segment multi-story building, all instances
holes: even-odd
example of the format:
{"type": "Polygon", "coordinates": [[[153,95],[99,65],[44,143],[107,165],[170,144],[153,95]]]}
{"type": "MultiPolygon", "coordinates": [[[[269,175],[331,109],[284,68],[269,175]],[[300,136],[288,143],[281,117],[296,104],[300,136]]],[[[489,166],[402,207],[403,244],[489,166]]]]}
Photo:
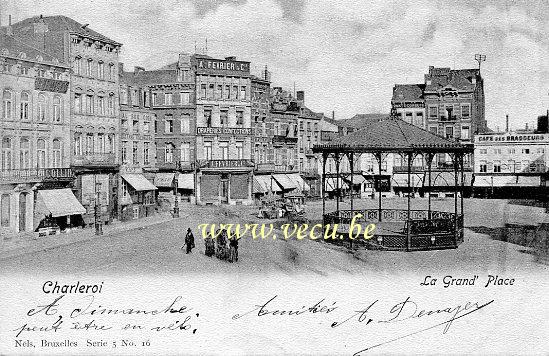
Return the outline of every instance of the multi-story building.
{"type": "Polygon", "coordinates": [[[118,181],[119,153],[118,145],[120,141],[119,128],[119,113],[118,94],[119,90],[118,57],[121,44],[108,38],[85,25],[65,16],[40,16],[23,20],[13,25],[13,32],[28,44],[48,53],[72,69],[70,77],[71,116],[71,166],[76,174],[77,197],[87,210],[84,219],[87,224],[93,224],[95,219],[94,213],[97,195],[99,196],[102,221],[109,221],[116,217],[118,210],[118,181]]]}
{"type": "Polygon", "coordinates": [[[546,198],[547,192],[547,175],[549,163],[549,135],[546,131],[520,130],[518,131],[480,134],[475,136],[474,149],[475,158],[473,187],[475,195],[488,197],[519,198],[527,196],[532,197],[546,198]]]}
{"type": "Polygon", "coordinates": [[[202,204],[214,203],[243,204],[252,204],[252,181],[254,165],[251,158],[252,154],[251,90],[250,62],[237,61],[235,57],[227,57],[223,60],[203,55],[195,55],[193,59],[196,72],[196,112],[197,182],[197,203],[202,204]]]}
{"type": "Polygon", "coordinates": [[[185,53],[180,53],[177,61],[159,69],[145,71],[141,68],[137,68],[134,72],[134,80],[142,86],[144,98],[150,96],[150,107],[155,114],[154,129],[155,141],[153,151],[156,157],[156,173],[154,179],[154,184],[158,189],[158,202],[163,209],[173,209],[175,199],[182,197],[187,201],[195,202],[195,182],[194,173],[196,158],[196,147],[195,74],[192,65],[192,55],[185,53]]]}
{"type": "Polygon", "coordinates": [[[393,87],[393,94],[391,104],[392,109],[397,116],[409,123],[422,128],[427,129],[425,116],[425,101],[423,95],[425,84],[408,84],[398,85],[398,84],[393,87]]]}
{"type": "Polygon", "coordinates": [[[254,143],[253,142],[252,158],[256,166],[256,173],[268,173],[274,171],[274,151],[272,145],[272,138],[274,134],[274,124],[271,117],[271,97],[270,76],[266,68],[261,77],[252,76],[251,81],[251,109],[254,143]]]}
{"type": "Polygon", "coordinates": [[[152,215],[155,211],[156,201],[155,192],[157,188],[150,182],[154,180],[155,162],[155,135],[154,131],[155,115],[151,108],[151,95],[148,87],[143,85],[136,77],[138,73],[144,69],[137,66],[133,72],[125,72],[122,63],[119,64],[120,86],[120,145],[121,155],[120,178],[118,182],[119,190],[119,215],[121,220],[128,220],[152,215]]]}
{"type": "Polygon", "coordinates": [[[72,207],[70,203],[77,200],[69,189],[56,189],[70,187],[73,177],[69,164],[71,159],[70,144],[70,124],[69,67],[53,56],[25,43],[12,33],[12,27],[0,28],[0,93],[2,102],[0,112],[0,234],[7,238],[15,233],[35,231],[46,216],[51,215],[52,224],[57,220],[59,227],[63,229],[75,222],[66,217],[72,214],[82,214],[81,206],[72,207]],[[62,206],[61,210],[48,210],[47,206],[56,208],[62,206]]]}

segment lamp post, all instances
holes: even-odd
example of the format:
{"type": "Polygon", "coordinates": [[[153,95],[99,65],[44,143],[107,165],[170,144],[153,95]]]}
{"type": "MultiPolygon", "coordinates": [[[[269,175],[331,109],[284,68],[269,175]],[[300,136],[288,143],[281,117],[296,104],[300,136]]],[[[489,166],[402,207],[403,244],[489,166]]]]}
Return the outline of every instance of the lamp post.
{"type": "Polygon", "coordinates": [[[174,176],[174,207],[173,216],[174,218],[178,218],[179,216],[179,212],[178,197],[177,193],[178,181],[178,174],[177,172],[174,176]]]}
{"type": "Polygon", "coordinates": [[[100,217],[100,198],[101,182],[96,182],[95,185],[95,234],[98,235],[102,235],[103,233],[102,229],[102,225],[100,217]]]}

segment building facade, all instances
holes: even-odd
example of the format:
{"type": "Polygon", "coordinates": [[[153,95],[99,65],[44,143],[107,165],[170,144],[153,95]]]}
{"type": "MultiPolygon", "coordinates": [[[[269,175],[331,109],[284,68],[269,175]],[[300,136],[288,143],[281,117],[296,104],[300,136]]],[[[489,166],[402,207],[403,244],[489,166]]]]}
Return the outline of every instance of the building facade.
{"type": "Polygon", "coordinates": [[[154,129],[155,115],[151,107],[151,95],[148,87],[140,83],[135,76],[143,69],[138,67],[132,72],[125,72],[122,64],[119,64],[120,88],[119,94],[120,102],[120,159],[121,163],[120,170],[120,177],[118,182],[119,210],[118,214],[121,220],[129,220],[154,215],[156,206],[156,189],[144,189],[153,187],[144,180],[154,181],[156,156],[155,151],[155,134],[154,129]],[[135,183],[137,187],[131,184],[135,183]]]}
{"type": "Polygon", "coordinates": [[[252,145],[253,138],[251,120],[251,87],[250,62],[237,61],[235,57],[227,57],[223,60],[196,54],[193,58],[196,72],[196,127],[197,167],[197,204],[252,204],[252,180],[253,176],[252,145]]]}
{"type": "Polygon", "coordinates": [[[310,188],[309,195],[317,197],[321,195],[321,182],[320,178],[321,162],[321,157],[313,153],[312,149],[315,144],[321,144],[321,121],[324,115],[316,113],[306,107],[304,102],[306,94],[302,91],[297,91],[297,101],[299,106],[298,125],[298,163],[299,171],[301,175],[310,188]]]}
{"type": "Polygon", "coordinates": [[[95,222],[95,206],[98,195],[101,213],[100,219],[107,222],[117,217],[118,207],[118,178],[120,133],[119,128],[119,90],[118,57],[121,44],[66,16],[40,16],[23,20],[13,25],[14,34],[18,35],[28,44],[43,50],[70,66],[71,70],[70,80],[71,154],[71,165],[76,175],[76,195],[87,211],[84,215],[84,220],[89,226],[95,222]]]}
{"type": "Polygon", "coordinates": [[[70,120],[69,67],[54,57],[34,47],[27,45],[13,34],[10,26],[0,32],[0,91],[2,103],[0,113],[0,232],[5,237],[10,237],[19,232],[34,232],[48,213],[34,208],[41,191],[58,188],[70,187],[73,177],[69,164],[71,160],[70,143],[70,120]]]}
{"type": "Polygon", "coordinates": [[[549,161],[549,134],[531,130],[521,130],[512,132],[483,134],[475,136],[474,149],[475,158],[473,187],[475,195],[485,197],[524,198],[524,196],[546,198],[547,176],[549,161]]]}

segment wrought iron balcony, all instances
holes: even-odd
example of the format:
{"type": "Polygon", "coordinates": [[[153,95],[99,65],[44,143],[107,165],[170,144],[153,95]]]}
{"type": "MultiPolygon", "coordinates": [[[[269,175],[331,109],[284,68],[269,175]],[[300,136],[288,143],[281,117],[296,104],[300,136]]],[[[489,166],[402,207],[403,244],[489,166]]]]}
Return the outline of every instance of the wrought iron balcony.
{"type": "Polygon", "coordinates": [[[44,181],[67,180],[71,180],[74,178],[74,174],[71,168],[31,168],[27,169],[22,169],[4,170],[0,171],[0,181],[5,182],[11,182],[15,183],[22,182],[40,182],[44,181]]]}

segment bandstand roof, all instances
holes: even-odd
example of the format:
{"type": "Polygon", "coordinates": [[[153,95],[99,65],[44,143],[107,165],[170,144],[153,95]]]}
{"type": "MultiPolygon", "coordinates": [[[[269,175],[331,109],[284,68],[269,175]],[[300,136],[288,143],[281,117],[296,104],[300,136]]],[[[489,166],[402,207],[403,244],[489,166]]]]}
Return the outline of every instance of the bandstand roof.
{"type": "Polygon", "coordinates": [[[464,153],[473,151],[472,147],[466,146],[456,142],[451,141],[421,128],[394,117],[389,117],[376,120],[371,120],[365,123],[361,129],[347,135],[334,140],[327,144],[315,145],[313,149],[314,153],[343,152],[424,152],[443,153],[460,152],[464,153]]]}

